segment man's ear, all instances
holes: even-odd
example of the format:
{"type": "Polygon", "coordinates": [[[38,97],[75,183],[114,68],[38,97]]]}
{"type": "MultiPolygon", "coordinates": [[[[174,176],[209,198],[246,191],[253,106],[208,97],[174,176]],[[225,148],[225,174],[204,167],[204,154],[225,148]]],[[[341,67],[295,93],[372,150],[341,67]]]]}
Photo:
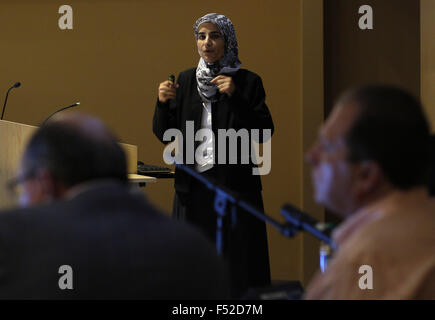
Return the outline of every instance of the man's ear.
{"type": "Polygon", "coordinates": [[[46,199],[57,199],[63,196],[64,190],[63,185],[56,180],[50,171],[45,168],[40,168],[37,172],[37,178],[39,181],[40,188],[44,195],[46,199]]]}
{"type": "Polygon", "coordinates": [[[384,179],[384,175],[382,169],[379,164],[371,160],[365,160],[357,164],[355,176],[355,186],[354,190],[358,198],[361,198],[372,193],[374,191],[381,185],[384,179]]]}

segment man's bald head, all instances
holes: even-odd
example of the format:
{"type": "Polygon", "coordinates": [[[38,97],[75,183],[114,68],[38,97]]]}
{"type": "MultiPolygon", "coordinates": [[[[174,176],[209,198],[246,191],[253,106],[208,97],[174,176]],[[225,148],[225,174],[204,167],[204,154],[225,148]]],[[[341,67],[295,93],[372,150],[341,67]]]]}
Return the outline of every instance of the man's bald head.
{"type": "MultiPolygon", "coordinates": [[[[79,113],[67,113],[54,117],[36,131],[30,140],[25,150],[21,164],[20,175],[28,179],[38,179],[38,173],[43,171],[50,176],[56,190],[59,185],[65,190],[81,183],[104,179],[112,179],[122,182],[127,182],[126,158],[124,152],[113,135],[100,119],[79,113]]],[[[58,195],[53,190],[54,198],[58,195]]],[[[41,182],[43,177],[39,177],[41,182]]]]}

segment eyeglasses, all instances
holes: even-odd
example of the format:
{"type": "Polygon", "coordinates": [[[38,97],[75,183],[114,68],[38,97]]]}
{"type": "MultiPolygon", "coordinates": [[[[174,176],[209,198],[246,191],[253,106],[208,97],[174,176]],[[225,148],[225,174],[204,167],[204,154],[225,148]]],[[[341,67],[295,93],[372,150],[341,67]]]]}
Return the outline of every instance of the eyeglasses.
{"type": "Polygon", "coordinates": [[[15,196],[20,194],[22,190],[21,185],[30,179],[35,177],[35,172],[33,171],[29,171],[29,172],[22,174],[19,175],[7,181],[6,186],[7,189],[11,195],[15,196]]]}

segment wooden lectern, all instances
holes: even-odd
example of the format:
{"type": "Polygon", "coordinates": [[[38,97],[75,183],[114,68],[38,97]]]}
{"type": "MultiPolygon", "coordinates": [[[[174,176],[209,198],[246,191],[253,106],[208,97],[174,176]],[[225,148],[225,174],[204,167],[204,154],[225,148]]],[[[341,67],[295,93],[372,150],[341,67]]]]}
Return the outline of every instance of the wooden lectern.
{"type": "MultiPolygon", "coordinates": [[[[16,205],[16,201],[8,191],[6,187],[7,182],[15,176],[17,171],[22,154],[28,141],[37,127],[8,121],[0,120],[0,210],[15,206],[16,205]]],[[[137,175],[137,146],[120,143],[126,152],[129,178],[130,183],[138,183],[155,182],[157,178],[137,175]]]]}

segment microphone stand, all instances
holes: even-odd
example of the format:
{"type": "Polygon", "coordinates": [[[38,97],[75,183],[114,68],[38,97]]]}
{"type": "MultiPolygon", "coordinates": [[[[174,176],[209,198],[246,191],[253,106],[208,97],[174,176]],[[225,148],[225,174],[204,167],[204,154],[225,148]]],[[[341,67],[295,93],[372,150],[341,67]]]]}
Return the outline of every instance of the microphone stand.
{"type": "Polygon", "coordinates": [[[305,231],[322,241],[330,246],[332,250],[336,250],[337,246],[330,236],[327,224],[318,221],[309,215],[303,212],[299,209],[290,204],[285,204],[281,209],[281,213],[285,218],[288,224],[289,224],[295,229],[299,231],[305,231]]]}
{"type": "Polygon", "coordinates": [[[273,226],[283,235],[290,238],[295,236],[299,231],[304,230],[328,244],[335,250],[336,246],[332,239],[326,234],[312,227],[303,228],[309,221],[304,220],[301,224],[298,219],[290,219],[291,215],[282,211],[287,221],[283,224],[260,211],[247,202],[239,199],[239,196],[235,193],[220,185],[202,176],[194,170],[182,164],[176,164],[177,168],[182,170],[201,182],[209,189],[215,191],[216,195],[215,196],[214,208],[217,214],[216,247],[218,255],[222,255],[223,247],[223,219],[226,214],[227,201],[231,203],[233,216],[235,219],[235,210],[236,206],[242,208],[259,219],[273,226]]]}
{"type": "Polygon", "coordinates": [[[6,95],[3,107],[2,109],[1,120],[3,120],[6,107],[8,99],[8,96],[10,92],[14,87],[15,89],[15,86],[13,86],[9,88],[6,95]]]}
{"type": "Polygon", "coordinates": [[[52,117],[59,112],[60,112],[67,109],[75,107],[81,104],[79,103],[81,102],[77,102],[73,104],[62,108],[54,112],[50,115],[42,122],[41,126],[42,126],[52,117]]]}

